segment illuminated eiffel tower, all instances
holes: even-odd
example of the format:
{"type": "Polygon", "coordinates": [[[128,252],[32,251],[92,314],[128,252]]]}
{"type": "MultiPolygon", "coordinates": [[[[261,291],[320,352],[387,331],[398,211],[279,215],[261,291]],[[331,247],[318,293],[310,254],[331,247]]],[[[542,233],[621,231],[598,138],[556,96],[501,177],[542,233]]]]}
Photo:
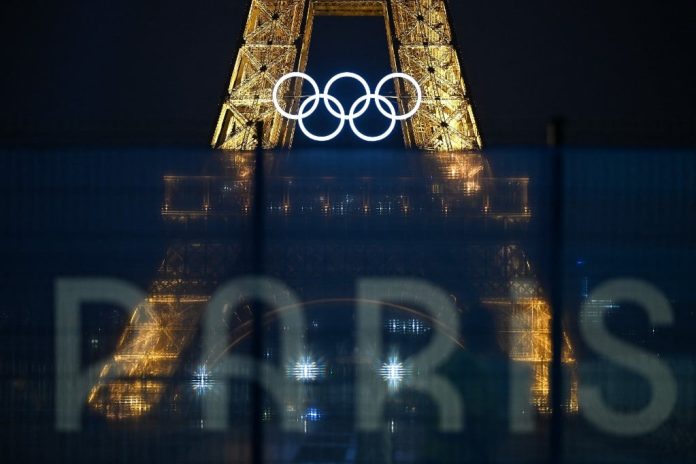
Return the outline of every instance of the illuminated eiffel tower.
{"type": "MultiPolygon", "coordinates": [[[[446,0],[252,0],[240,48],[212,140],[213,147],[221,149],[219,173],[212,176],[166,177],[162,215],[168,223],[187,226],[216,217],[248,217],[253,201],[253,161],[248,152],[256,147],[256,121],[264,122],[264,148],[290,148],[296,127],[275,110],[271,96],[275,83],[288,72],[305,71],[314,17],[321,15],[380,16],[385,20],[392,70],[411,74],[423,89],[423,105],[413,118],[403,122],[405,147],[438,152],[425,156],[442,181],[427,188],[441,203],[442,216],[472,205],[489,220],[509,226],[527,223],[531,216],[525,179],[505,180],[506,189],[513,184],[518,202],[513,211],[496,208],[495,190],[500,186],[493,181],[488,164],[480,152],[482,145],[454,41],[446,0]],[[181,191],[190,198],[182,200],[181,191]]],[[[201,314],[212,292],[229,274],[230,267],[243,272],[244,260],[239,245],[191,237],[171,243],[146,300],[136,309],[113,358],[105,364],[100,380],[91,391],[88,402],[92,409],[112,419],[134,418],[147,414],[166,392],[166,380],[178,370],[182,356],[193,338],[201,314]]],[[[552,353],[550,325],[551,311],[526,254],[518,245],[503,244],[468,250],[482,265],[467,271],[480,288],[481,304],[497,314],[500,345],[512,360],[530,364],[534,373],[531,389],[532,402],[541,413],[550,413],[549,368],[552,353]],[[519,298],[512,298],[513,286],[516,290],[519,298]]],[[[277,214],[289,215],[309,205],[323,215],[331,216],[331,194],[330,187],[319,198],[295,198],[289,190],[276,198],[268,198],[277,214]]],[[[289,109],[298,109],[302,84],[290,83],[280,89],[289,109]]],[[[358,208],[362,216],[376,214],[377,205],[392,201],[387,197],[365,195],[358,208]]],[[[413,98],[407,88],[396,85],[397,99],[402,112],[413,98]]],[[[577,381],[573,379],[565,407],[570,411],[577,411],[577,381]]],[[[566,335],[563,360],[568,365],[575,364],[571,343],[566,335]]],[[[407,216],[412,207],[410,198],[402,195],[399,211],[407,216]]],[[[249,314],[235,313],[239,322],[249,321],[249,314]]],[[[370,270],[353,269],[356,274],[370,270]]],[[[295,259],[288,252],[287,261],[295,259]]]]}
{"type": "MultiPolygon", "coordinates": [[[[407,73],[418,81],[423,91],[423,105],[413,118],[402,123],[406,147],[439,151],[480,150],[481,141],[454,40],[447,1],[441,0],[252,0],[242,44],[237,56],[212,140],[212,147],[230,150],[252,150],[256,147],[255,131],[256,121],[264,121],[264,148],[289,148],[292,144],[295,126],[293,121],[285,119],[275,110],[272,100],[272,88],[281,77],[291,72],[304,71],[307,64],[314,19],[318,16],[376,16],[385,18],[386,40],[393,72],[407,73]]],[[[300,103],[301,83],[288,82],[280,88],[280,99],[296,110],[300,103]]],[[[401,86],[396,82],[396,97],[402,111],[414,97],[412,89],[401,86]]]]}

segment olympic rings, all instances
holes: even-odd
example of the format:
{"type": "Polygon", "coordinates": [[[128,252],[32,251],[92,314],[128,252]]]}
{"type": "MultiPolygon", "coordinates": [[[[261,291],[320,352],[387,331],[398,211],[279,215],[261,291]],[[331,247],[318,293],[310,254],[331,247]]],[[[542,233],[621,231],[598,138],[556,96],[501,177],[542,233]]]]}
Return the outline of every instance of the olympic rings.
{"type": "MultiPolygon", "coordinates": [[[[293,77],[300,77],[310,83],[316,94],[320,94],[319,88],[316,82],[309,76],[303,73],[297,72],[292,72],[282,77],[274,86],[272,97],[274,105],[276,108],[285,118],[293,120],[299,120],[301,117],[293,115],[284,111],[281,107],[278,101],[278,91],[283,82],[293,77]]],[[[317,108],[319,103],[319,99],[317,99],[315,104],[310,111],[302,116],[302,117],[306,117],[312,114],[317,108]]]]}
{"type": "MultiPolygon", "coordinates": [[[[382,88],[391,78],[401,78],[406,80],[412,84],[416,90],[417,94],[417,104],[411,111],[401,116],[396,116],[395,119],[401,121],[411,118],[418,110],[422,101],[422,91],[420,86],[416,80],[410,75],[403,73],[392,73],[381,80],[378,84],[375,90],[375,95],[379,95],[382,88]]],[[[391,116],[386,114],[383,110],[379,100],[376,100],[379,111],[387,118],[391,118],[391,116]]]]}
{"type": "Polygon", "coordinates": [[[354,134],[361,139],[368,142],[377,142],[385,139],[393,132],[397,121],[404,121],[414,116],[422,104],[422,90],[417,81],[410,75],[403,73],[393,73],[385,76],[378,84],[373,94],[368,83],[359,75],[349,72],[340,73],[330,79],[321,93],[315,80],[305,73],[293,72],[284,76],[276,82],[273,90],[272,99],[276,110],[284,117],[291,120],[299,121],[299,128],[310,139],[321,142],[329,141],[338,136],[348,122],[354,134]],[[309,82],[315,94],[310,96],[300,105],[298,114],[292,114],[284,110],[279,102],[278,93],[282,84],[293,77],[301,78],[309,82]],[[403,79],[410,83],[415,89],[417,98],[414,106],[409,112],[402,115],[397,115],[397,109],[392,101],[380,94],[382,88],[392,79],[403,79]],[[370,136],[364,134],[356,127],[355,120],[365,114],[373,99],[379,112],[391,122],[388,128],[382,135],[370,136]],[[315,112],[322,100],[328,112],[339,120],[338,128],[330,134],[322,136],[313,134],[306,128],[304,120],[315,112]],[[339,100],[330,94],[331,88],[339,79],[352,79],[358,82],[365,89],[365,94],[353,102],[347,115],[344,106],[339,100]]]}
{"type": "MultiPolygon", "coordinates": [[[[396,115],[396,111],[392,103],[385,97],[381,95],[372,95],[368,94],[357,99],[351,108],[350,113],[351,115],[355,113],[356,107],[365,99],[369,107],[369,101],[374,98],[376,102],[385,101],[389,104],[390,114],[388,117],[391,121],[389,127],[382,135],[374,137],[367,136],[358,130],[355,124],[355,118],[349,118],[349,123],[352,130],[356,136],[365,141],[370,142],[376,142],[384,139],[389,136],[395,127],[397,119],[396,115]]],[[[380,103],[377,103],[378,108],[380,108],[380,103]]],[[[380,112],[384,113],[380,109],[380,112]]]]}
{"type": "MultiPolygon", "coordinates": [[[[344,78],[351,78],[359,82],[365,90],[366,95],[370,95],[371,91],[369,84],[360,76],[354,73],[346,72],[338,74],[329,80],[324,88],[323,95],[327,96],[330,94],[331,86],[337,81],[344,78]]],[[[328,103],[329,99],[324,98],[324,102],[327,109],[334,117],[342,117],[335,113],[328,103]]],[[[366,112],[369,106],[369,100],[368,100],[358,114],[354,115],[354,117],[360,117],[366,112]]],[[[345,118],[345,112],[343,111],[344,116],[345,118]]]]}
{"type": "MultiPolygon", "coordinates": [[[[313,140],[321,142],[329,141],[337,136],[344,128],[346,119],[345,111],[339,100],[330,95],[325,95],[324,98],[327,108],[331,108],[326,101],[330,101],[335,104],[336,104],[340,112],[337,116],[339,120],[339,124],[337,130],[327,136],[316,136],[307,130],[304,123],[304,117],[298,118],[301,131],[308,137],[313,140]]],[[[322,97],[319,95],[315,95],[308,98],[300,107],[300,114],[305,114],[304,111],[309,104],[314,100],[316,102],[310,114],[316,109],[316,105],[322,97]]]]}

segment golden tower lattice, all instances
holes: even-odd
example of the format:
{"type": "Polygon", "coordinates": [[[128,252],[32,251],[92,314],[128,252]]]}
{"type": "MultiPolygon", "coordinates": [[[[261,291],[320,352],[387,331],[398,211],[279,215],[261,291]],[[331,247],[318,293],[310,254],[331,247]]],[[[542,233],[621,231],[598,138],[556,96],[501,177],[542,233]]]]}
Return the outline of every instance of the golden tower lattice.
{"type": "MultiPolygon", "coordinates": [[[[314,20],[318,16],[376,16],[385,18],[386,40],[393,72],[404,72],[414,77],[422,87],[424,100],[421,109],[412,119],[402,122],[405,147],[439,151],[480,150],[481,141],[454,40],[446,0],[252,0],[242,40],[211,143],[216,148],[231,150],[251,150],[255,148],[255,122],[262,121],[264,125],[264,148],[289,148],[292,144],[295,126],[293,121],[286,120],[276,111],[272,102],[272,91],[276,82],[287,73],[306,70],[314,20]]],[[[281,99],[289,109],[296,110],[300,102],[302,83],[290,80],[280,88],[281,99]]],[[[415,97],[412,89],[395,82],[397,102],[403,111],[415,97]]]]}

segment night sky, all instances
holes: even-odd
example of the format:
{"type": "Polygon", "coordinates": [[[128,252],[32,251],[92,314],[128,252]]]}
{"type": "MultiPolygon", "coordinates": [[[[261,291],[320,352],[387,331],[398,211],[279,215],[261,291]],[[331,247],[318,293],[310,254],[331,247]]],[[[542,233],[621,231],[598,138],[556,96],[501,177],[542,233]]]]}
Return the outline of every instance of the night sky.
{"type": "MultiPolygon", "coordinates": [[[[0,143],[6,145],[150,145],[205,146],[209,140],[246,15],[246,0],[219,0],[203,2],[82,0],[70,2],[4,1],[0,9],[0,103],[0,143]]],[[[635,1],[599,0],[571,1],[451,0],[455,30],[485,141],[490,145],[543,143],[546,120],[555,114],[564,115],[569,122],[569,140],[574,144],[643,146],[696,146],[696,91],[694,86],[696,1],[635,1]]],[[[332,28],[336,40],[355,41],[355,50],[369,50],[376,38],[356,33],[355,20],[345,22],[345,28],[332,28]]],[[[310,56],[310,66],[322,58],[318,52],[310,56]]],[[[352,60],[362,54],[351,53],[352,60]]]]}

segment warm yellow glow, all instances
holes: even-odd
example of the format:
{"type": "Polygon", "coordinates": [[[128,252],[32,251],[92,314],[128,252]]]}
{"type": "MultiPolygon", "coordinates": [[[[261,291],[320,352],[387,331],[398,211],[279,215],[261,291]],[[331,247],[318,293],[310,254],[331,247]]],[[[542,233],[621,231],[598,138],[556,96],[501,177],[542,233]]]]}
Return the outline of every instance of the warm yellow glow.
{"type": "MultiPolygon", "coordinates": [[[[462,194],[468,195],[479,193],[482,189],[483,180],[485,177],[485,161],[481,154],[473,152],[465,153],[432,153],[427,156],[428,161],[432,161],[439,177],[445,180],[447,185],[455,189],[457,195],[462,194]]],[[[441,187],[434,185],[432,189],[433,193],[441,193],[441,187]]]]}
{"type": "MultiPolygon", "coordinates": [[[[551,412],[550,395],[550,367],[552,359],[551,322],[551,311],[550,306],[545,299],[538,297],[520,298],[515,303],[508,300],[486,300],[485,304],[503,311],[499,316],[499,334],[501,343],[511,360],[531,364],[533,371],[533,380],[531,388],[531,394],[532,402],[540,413],[547,414],[551,412]]],[[[579,410],[577,394],[576,362],[573,352],[573,347],[567,333],[564,333],[564,342],[562,358],[562,362],[570,374],[570,383],[566,396],[565,411],[573,413],[579,410]]]]}
{"type": "MultiPolygon", "coordinates": [[[[315,16],[384,16],[386,29],[385,43],[388,47],[392,71],[409,74],[417,80],[423,91],[423,105],[412,119],[402,123],[406,147],[445,152],[481,149],[481,140],[456,50],[444,0],[376,0],[366,1],[344,0],[284,0],[253,0],[244,33],[244,44],[239,50],[211,143],[213,147],[228,150],[253,150],[256,146],[255,121],[264,121],[264,143],[265,148],[288,147],[292,144],[295,127],[294,121],[283,120],[271,101],[274,84],[289,72],[305,72],[315,16]],[[400,42],[398,49],[394,47],[392,35],[400,42]]],[[[298,82],[287,81],[280,89],[280,101],[285,101],[289,109],[298,109],[301,86],[298,82]]],[[[415,97],[413,87],[397,84],[395,96],[401,109],[409,108],[415,97]]]]}
{"type": "Polygon", "coordinates": [[[171,294],[161,294],[152,296],[136,308],[116,351],[111,360],[102,369],[99,380],[89,393],[88,404],[94,410],[100,412],[109,419],[121,419],[136,418],[150,411],[160,400],[165,390],[165,379],[172,376],[178,366],[181,353],[189,343],[195,332],[192,328],[196,326],[201,312],[208,300],[205,296],[178,297],[171,294]]]}

